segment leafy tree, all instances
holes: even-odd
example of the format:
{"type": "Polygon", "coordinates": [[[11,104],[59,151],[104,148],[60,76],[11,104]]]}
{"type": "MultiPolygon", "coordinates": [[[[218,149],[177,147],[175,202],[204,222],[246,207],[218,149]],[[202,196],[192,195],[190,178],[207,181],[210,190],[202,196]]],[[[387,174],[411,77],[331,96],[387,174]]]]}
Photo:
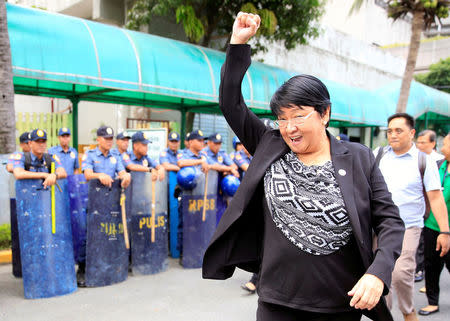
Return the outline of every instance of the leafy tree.
{"type": "Polygon", "coordinates": [[[0,1],[0,80],[0,90],[1,94],[0,99],[0,154],[5,154],[13,152],[15,149],[15,120],[14,97],[13,78],[11,57],[10,44],[7,26],[7,14],[5,1],[0,1]]]}
{"type": "Polygon", "coordinates": [[[267,51],[267,42],[262,42],[263,38],[271,42],[278,40],[284,41],[285,47],[290,50],[299,44],[305,44],[308,38],[315,38],[318,34],[318,26],[314,23],[322,15],[324,0],[304,0],[300,1],[294,0],[262,0],[258,1],[226,0],[219,1],[215,0],[136,0],[127,15],[127,28],[138,30],[141,26],[149,25],[155,16],[173,18],[177,23],[182,25],[186,36],[190,42],[209,47],[213,46],[214,41],[222,40],[220,49],[224,50],[229,41],[234,20],[237,13],[241,11],[256,13],[261,16],[261,27],[256,38],[255,51],[267,51]]]}
{"type": "MultiPolygon", "coordinates": [[[[401,89],[396,111],[399,112],[405,112],[408,100],[411,82],[416,64],[420,43],[421,32],[430,28],[435,21],[449,17],[449,10],[450,0],[385,0],[387,7],[389,17],[395,20],[408,16],[412,16],[411,32],[411,36],[408,54],[407,61],[402,82],[401,89]]],[[[352,7],[351,12],[359,10],[363,2],[368,0],[355,0],[352,7]]]]}
{"type": "Polygon", "coordinates": [[[418,81],[424,84],[446,92],[450,94],[450,57],[444,60],[442,59],[437,63],[431,64],[429,73],[416,75],[415,78],[418,81]]]}

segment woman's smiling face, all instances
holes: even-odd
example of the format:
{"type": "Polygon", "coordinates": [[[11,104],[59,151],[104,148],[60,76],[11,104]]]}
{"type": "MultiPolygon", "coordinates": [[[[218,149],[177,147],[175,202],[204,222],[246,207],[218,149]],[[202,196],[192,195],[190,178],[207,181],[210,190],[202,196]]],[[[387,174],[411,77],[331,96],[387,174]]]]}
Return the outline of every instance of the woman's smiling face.
{"type": "Polygon", "coordinates": [[[286,143],[295,154],[301,154],[315,151],[319,145],[320,139],[322,139],[325,127],[329,120],[329,107],[322,117],[313,107],[307,106],[294,106],[289,108],[285,107],[280,108],[281,113],[278,115],[279,127],[281,134],[286,143]]]}

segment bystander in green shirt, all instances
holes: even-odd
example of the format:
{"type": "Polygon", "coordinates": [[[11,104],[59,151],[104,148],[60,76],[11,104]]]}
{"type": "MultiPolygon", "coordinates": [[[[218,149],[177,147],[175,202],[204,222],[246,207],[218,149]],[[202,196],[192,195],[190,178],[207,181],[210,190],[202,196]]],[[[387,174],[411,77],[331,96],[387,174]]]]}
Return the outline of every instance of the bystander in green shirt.
{"type": "MultiPolygon", "coordinates": [[[[447,169],[448,165],[448,161],[446,159],[440,167],[439,170],[441,185],[443,188],[443,194],[444,198],[447,208],[448,215],[450,221],[450,174],[447,169]]],[[[431,229],[439,232],[440,230],[437,222],[434,216],[432,211],[430,211],[430,215],[428,219],[426,220],[425,225],[427,227],[431,229]]]]}

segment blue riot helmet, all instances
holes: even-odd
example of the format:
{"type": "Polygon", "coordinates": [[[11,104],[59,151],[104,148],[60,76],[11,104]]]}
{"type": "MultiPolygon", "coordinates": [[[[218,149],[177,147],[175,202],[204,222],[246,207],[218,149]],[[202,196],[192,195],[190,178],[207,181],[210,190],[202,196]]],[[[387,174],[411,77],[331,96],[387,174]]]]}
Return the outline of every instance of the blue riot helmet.
{"type": "Polygon", "coordinates": [[[187,166],[180,169],[177,174],[177,181],[180,186],[184,189],[187,190],[191,190],[195,188],[197,183],[197,177],[199,173],[197,169],[196,168],[191,166],[187,166]]]}
{"type": "Polygon", "coordinates": [[[226,175],[228,176],[224,177],[221,183],[221,189],[222,191],[225,195],[230,197],[234,196],[234,195],[238,188],[240,184],[240,180],[236,177],[232,175],[226,175]]]}
{"type": "Polygon", "coordinates": [[[236,151],[236,146],[237,144],[241,144],[241,142],[237,136],[235,136],[234,138],[233,136],[232,145],[233,143],[233,147],[236,151]]]}

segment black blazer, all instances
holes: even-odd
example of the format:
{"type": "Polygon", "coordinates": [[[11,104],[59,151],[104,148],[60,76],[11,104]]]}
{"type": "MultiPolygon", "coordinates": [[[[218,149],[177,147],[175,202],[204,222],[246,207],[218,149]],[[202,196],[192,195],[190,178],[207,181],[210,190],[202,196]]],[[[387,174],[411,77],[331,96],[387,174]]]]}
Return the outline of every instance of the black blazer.
{"type": "MultiPolygon", "coordinates": [[[[236,267],[252,272],[259,272],[263,235],[263,203],[264,191],[262,181],[267,168],[290,150],[278,130],[272,130],[266,127],[253,112],[248,109],[241,94],[241,85],[243,77],[251,62],[249,45],[230,45],[227,52],[227,57],[222,69],[220,89],[220,107],[228,123],[249,152],[253,155],[253,159],[243,180],[222,218],[208,248],[205,253],[203,263],[203,278],[224,279],[231,277],[236,267]]],[[[380,278],[385,283],[384,294],[388,293],[391,281],[391,275],[396,260],[401,252],[404,230],[404,224],[399,215],[398,209],[394,204],[371,150],[361,144],[339,141],[327,132],[331,147],[331,156],[337,181],[341,190],[362,261],[367,272],[380,278]],[[372,249],[372,230],[378,235],[378,247],[374,253],[372,249]]],[[[377,320],[393,320],[383,298],[371,313],[371,317],[377,320]]]]}

